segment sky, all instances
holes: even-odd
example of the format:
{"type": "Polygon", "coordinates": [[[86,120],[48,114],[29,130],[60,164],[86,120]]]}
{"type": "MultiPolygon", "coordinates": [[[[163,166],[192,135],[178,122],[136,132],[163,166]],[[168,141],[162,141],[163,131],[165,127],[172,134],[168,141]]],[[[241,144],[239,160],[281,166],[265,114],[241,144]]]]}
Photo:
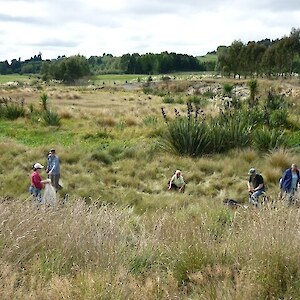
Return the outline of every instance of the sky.
{"type": "Polygon", "coordinates": [[[64,55],[69,56],[79,54],[89,57],[94,55],[100,56],[104,53],[108,53],[118,56],[128,53],[159,53],[164,51],[188,54],[196,56],[215,50],[221,45],[229,45],[235,40],[240,40],[245,43],[249,41],[256,41],[266,38],[275,39],[288,35],[293,27],[300,28],[300,0],[148,0],[0,0],[0,61],[18,59],[24,60],[41,53],[43,59],[51,59],[64,55]]]}

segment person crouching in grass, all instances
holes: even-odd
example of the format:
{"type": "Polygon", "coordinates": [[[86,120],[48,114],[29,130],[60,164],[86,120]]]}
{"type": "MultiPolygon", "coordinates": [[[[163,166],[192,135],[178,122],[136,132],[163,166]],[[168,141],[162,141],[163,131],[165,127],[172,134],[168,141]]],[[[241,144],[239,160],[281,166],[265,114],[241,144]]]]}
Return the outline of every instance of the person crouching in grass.
{"type": "Polygon", "coordinates": [[[183,178],[182,173],[180,170],[176,170],[175,174],[174,174],[169,182],[169,190],[177,190],[182,193],[185,191],[185,183],[183,178]]]}

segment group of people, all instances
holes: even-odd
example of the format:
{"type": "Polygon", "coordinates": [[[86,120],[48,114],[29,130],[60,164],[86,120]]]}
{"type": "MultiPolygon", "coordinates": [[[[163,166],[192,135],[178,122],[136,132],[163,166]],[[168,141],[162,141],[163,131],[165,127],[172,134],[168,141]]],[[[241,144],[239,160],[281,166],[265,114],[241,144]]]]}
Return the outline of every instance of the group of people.
{"type": "MultiPolygon", "coordinates": [[[[40,193],[47,183],[51,183],[57,192],[59,190],[63,187],[60,184],[60,161],[54,148],[51,148],[48,154],[46,171],[48,178],[44,180],[42,178],[41,173],[44,168],[44,166],[38,162],[33,165],[33,170],[31,177],[30,193],[40,202],[42,198],[40,193]]],[[[300,184],[300,173],[296,164],[292,164],[283,174],[282,178],[280,180],[280,187],[282,195],[286,195],[289,200],[293,198],[297,189],[300,184]]],[[[265,193],[265,186],[263,176],[257,172],[255,168],[250,168],[249,172],[248,189],[250,195],[249,199],[249,203],[257,206],[260,196],[265,193]]],[[[168,190],[176,190],[182,193],[184,193],[186,185],[181,171],[177,169],[168,184],[168,190]]]]}
{"type": "MultiPolygon", "coordinates": [[[[284,171],[282,178],[280,180],[280,184],[281,194],[287,197],[288,201],[291,202],[297,190],[300,185],[300,173],[297,165],[293,163],[290,168],[284,171]]],[[[265,185],[264,180],[262,175],[257,172],[255,168],[250,168],[249,173],[248,171],[249,179],[247,184],[248,186],[248,190],[250,195],[249,200],[250,204],[257,206],[260,196],[265,193],[265,185]]],[[[185,189],[186,184],[183,178],[182,172],[180,170],[176,170],[175,174],[174,174],[169,182],[168,189],[171,190],[176,190],[183,193],[185,189]]]]}
{"type": "Polygon", "coordinates": [[[51,148],[48,154],[46,171],[48,179],[43,180],[41,175],[42,171],[45,167],[39,162],[35,163],[32,168],[31,180],[31,184],[29,189],[30,193],[34,196],[38,203],[42,201],[42,197],[41,193],[43,188],[45,188],[45,185],[51,183],[53,187],[54,187],[56,191],[60,190],[62,188],[59,182],[60,178],[60,163],[59,158],[56,154],[55,149],[51,148]]]}
{"type": "MultiPolygon", "coordinates": [[[[293,163],[290,168],[286,169],[283,174],[280,180],[280,184],[281,196],[286,197],[288,204],[292,204],[291,203],[300,184],[300,173],[297,164],[293,163]]],[[[258,174],[254,168],[250,168],[248,175],[250,175],[248,183],[248,190],[250,194],[249,201],[252,204],[257,206],[258,202],[260,196],[265,193],[265,187],[264,180],[262,175],[258,174]]]]}

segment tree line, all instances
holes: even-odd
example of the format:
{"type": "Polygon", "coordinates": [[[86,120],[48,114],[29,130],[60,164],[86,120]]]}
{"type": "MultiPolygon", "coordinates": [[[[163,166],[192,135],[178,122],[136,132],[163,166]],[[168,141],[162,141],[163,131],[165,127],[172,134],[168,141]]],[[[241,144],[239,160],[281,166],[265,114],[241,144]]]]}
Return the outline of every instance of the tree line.
{"type": "Polygon", "coordinates": [[[43,80],[55,79],[67,82],[72,82],[79,78],[93,74],[163,74],[175,72],[208,71],[216,71],[225,76],[244,76],[245,78],[249,76],[274,76],[292,74],[293,72],[300,73],[300,29],[293,28],[288,36],[275,40],[266,39],[261,41],[256,42],[252,41],[245,44],[242,41],[236,40],[229,46],[219,46],[216,52],[211,52],[210,54],[216,53],[217,58],[216,61],[201,61],[196,57],[190,55],[165,52],[159,54],[149,53],[140,55],[139,53],[127,54],[117,57],[105,53],[100,56],[92,56],[88,58],[81,55],[77,55],[69,57],[61,56],[51,60],[43,60],[41,53],[23,61],[20,59],[13,59],[10,64],[7,60],[0,62],[0,74],[39,74],[43,80]]]}
{"type": "Polygon", "coordinates": [[[249,42],[245,44],[238,40],[236,40],[228,47],[218,47],[217,52],[217,57],[216,70],[227,76],[242,76],[246,77],[254,75],[264,77],[291,75],[293,72],[298,73],[300,72],[300,62],[299,58],[300,52],[300,29],[293,28],[289,36],[284,36],[283,38],[272,41],[269,38],[258,42],[249,42]]]}

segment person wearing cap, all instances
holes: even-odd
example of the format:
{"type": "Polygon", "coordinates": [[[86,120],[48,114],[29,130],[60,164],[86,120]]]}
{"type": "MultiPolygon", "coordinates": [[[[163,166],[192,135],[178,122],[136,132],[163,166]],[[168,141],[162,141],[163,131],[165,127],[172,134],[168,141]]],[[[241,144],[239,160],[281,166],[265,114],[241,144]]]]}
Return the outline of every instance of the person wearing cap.
{"type": "Polygon", "coordinates": [[[284,194],[288,196],[288,200],[289,202],[291,201],[293,196],[294,196],[299,184],[300,184],[300,175],[299,170],[296,164],[293,163],[290,168],[287,169],[283,174],[280,184],[281,190],[284,194]]]}
{"type": "Polygon", "coordinates": [[[178,190],[178,191],[183,193],[185,190],[185,183],[183,178],[182,173],[180,170],[176,170],[175,174],[174,174],[169,182],[169,190],[173,189],[178,190]]]}
{"type": "Polygon", "coordinates": [[[44,167],[44,166],[37,162],[33,166],[33,171],[31,175],[31,181],[30,192],[36,199],[40,204],[42,202],[41,191],[44,187],[44,184],[50,182],[47,180],[42,180],[41,173],[41,172],[44,167]]]}
{"type": "Polygon", "coordinates": [[[62,188],[60,184],[59,185],[60,173],[60,162],[55,150],[55,149],[51,148],[49,152],[47,162],[47,167],[46,172],[47,172],[53,186],[55,187],[56,191],[62,188]]]}
{"type": "Polygon", "coordinates": [[[249,199],[249,202],[254,205],[257,205],[258,203],[259,196],[263,194],[265,191],[264,181],[263,177],[259,174],[257,173],[255,168],[250,168],[248,175],[250,175],[248,182],[248,190],[251,195],[249,199]]]}

